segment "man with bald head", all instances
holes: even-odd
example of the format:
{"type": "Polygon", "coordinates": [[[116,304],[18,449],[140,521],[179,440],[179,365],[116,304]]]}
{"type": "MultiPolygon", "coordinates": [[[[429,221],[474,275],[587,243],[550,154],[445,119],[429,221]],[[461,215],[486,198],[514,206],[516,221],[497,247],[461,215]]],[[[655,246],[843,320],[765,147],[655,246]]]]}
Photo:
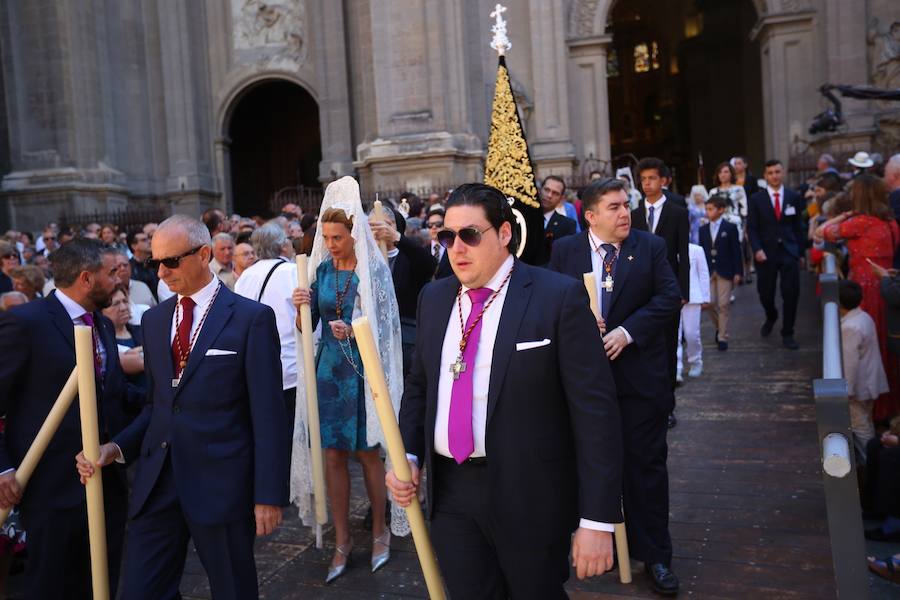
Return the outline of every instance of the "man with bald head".
{"type": "Polygon", "coordinates": [[[148,378],[148,403],[134,423],[102,447],[97,465],[77,456],[78,470],[84,482],[97,468],[121,460],[138,463],[129,514],[128,555],[125,561],[123,599],[177,598],[189,538],[193,540],[210,581],[213,598],[258,598],[258,591],[253,549],[254,535],[269,535],[281,523],[281,506],[287,505],[290,450],[290,432],[282,397],[279,341],[273,309],[230,292],[210,271],[211,238],[204,224],[193,218],[177,214],[161,223],[151,242],[151,263],[174,296],[146,312],[143,318],[145,367],[148,378]]]}

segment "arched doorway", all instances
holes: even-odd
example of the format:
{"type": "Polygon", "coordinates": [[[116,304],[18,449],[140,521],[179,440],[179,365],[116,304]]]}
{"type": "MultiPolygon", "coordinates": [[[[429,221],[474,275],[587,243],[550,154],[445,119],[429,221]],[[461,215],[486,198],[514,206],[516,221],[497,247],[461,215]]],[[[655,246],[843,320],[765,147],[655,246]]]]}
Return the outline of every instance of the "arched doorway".
{"type": "Polygon", "coordinates": [[[684,194],[699,179],[709,187],[716,164],[738,154],[749,156],[751,164],[759,166],[763,160],[764,140],[760,55],[758,45],[750,42],[750,32],[758,17],[752,0],[672,0],[661,10],[658,0],[629,0],[616,2],[608,18],[609,30],[613,37],[607,56],[611,151],[616,165],[627,164],[629,156],[660,156],[674,169],[676,187],[684,194]],[[701,155],[705,168],[698,169],[701,155]]]}
{"type": "Polygon", "coordinates": [[[236,100],[228,122],[230,173],[234,211],[244,216],[257,215],[270,216],[270,201],[279,190],[294,186],[319,187],[319,165],[322,158],[318,103],[304,88],[292,82],[281,80],[267,80],[251,86],[236,100]]]}

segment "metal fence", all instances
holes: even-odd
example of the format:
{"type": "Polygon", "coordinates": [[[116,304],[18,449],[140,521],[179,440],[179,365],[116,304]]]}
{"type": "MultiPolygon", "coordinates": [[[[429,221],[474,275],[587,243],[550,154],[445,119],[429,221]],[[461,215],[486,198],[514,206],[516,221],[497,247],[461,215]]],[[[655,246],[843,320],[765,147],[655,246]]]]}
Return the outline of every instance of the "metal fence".
{"type": "Polygon", "coordinates": [[[81,213],[67,212],[62,214],[59,218],[60,226],[78,230],[91,223],[105,224],[109,223],[115,225],[121,233],[129,229],[142,227],[144,224],[153,222],[158,223],[170,214],[169,210],[159,207],[142,207],[140,208],[129,208],[117,211],[97,211],[81,213]]]}
{"type": "Polygon", "coordinates": [[[833,254],[827,253],[824,259],[824,270],[819,276],[822,304],[823,328],[822,378],[813,380],[819,441],[822,452],[825,499],[837,593],[838,598],[866,600],[870,597],[863,530],[852,437],[850,426],[847,382],[843,374],[838,295],[837,261],[833,254]]]}

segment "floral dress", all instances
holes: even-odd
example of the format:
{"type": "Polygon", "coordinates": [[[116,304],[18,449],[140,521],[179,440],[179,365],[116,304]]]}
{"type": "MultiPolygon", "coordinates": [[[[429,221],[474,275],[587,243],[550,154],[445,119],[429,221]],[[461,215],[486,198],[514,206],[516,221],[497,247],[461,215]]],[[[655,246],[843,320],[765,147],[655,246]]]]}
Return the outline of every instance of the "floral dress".
{"type": "Polygon", "coordinates": [[[895,250],[900,240],[900,229],[894,220],[886,221],[878,217],[867,215],[856,215],[840,223],[829,225],[824,232],[825,241],[835,242],[845,239],[849,252],[849,270],[848,279],[856,282],[862,287],[863,297],[860,307],[872,317],[876,325],[883,364],[888,375],[891,389],[890,395],[883,395],[875,404],[875,420],[883,418],[900,411],[900,379],[894,364],[895,359],[889,357],[887,350],[887,324],[885,303],[880,292],[880,278],[875,275],[867,261],[868,259],[885,268],[891,268],[895,250]]]}
{"type": "Polygon", "coordinates": [[[362,362],[355,339],[338,341],[333,335],[328,323],[338,319],[337,310],[338,295],[342,295],[341,320],[350,325],[357,302],[359,280],[355,272],[335,270],[332,260],[321,262],[317,270],[317,278],[312,287],[310,304],[314,328],[322,320],[321,336],[316,357],[316,375],[322,447],[350,451],[367,450],[365,394],[364,389],[362,362]]]}

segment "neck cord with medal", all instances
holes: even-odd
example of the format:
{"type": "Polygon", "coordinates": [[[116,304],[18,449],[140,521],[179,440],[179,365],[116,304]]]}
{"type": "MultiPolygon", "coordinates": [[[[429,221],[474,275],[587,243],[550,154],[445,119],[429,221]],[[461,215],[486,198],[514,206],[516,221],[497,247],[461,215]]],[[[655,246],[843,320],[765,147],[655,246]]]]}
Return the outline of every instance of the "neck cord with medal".
{"type": "MultiPolygon", "coordinates": [[[[350,272],[342,290],[339,289],[339,275],[341,271],[337,268],[337,264],[334,262],[335,272],[336,314],[338,319],[342,321],[343,308],[343,304],[348,293],[351,282],[355,272],[355,266],[350,272]]],[[[345,347],[341,340],[337,340],[339,348],[347,361],[359,377],[363,379],[363,375],[360,371],[352,356],[352,345],[348,338],[345,349],[345,347]]]]}
{"type": "Polygon", "coordinates": [[[183,307],[179,300],[179,309],[176,313],[175,328],[175,345],[177,349],[179,358],[177,367],[176,376],[171,383],[173,388],[177,388],[180,384],[183,373],[200,331],[214,303],[222,284],[219,281],[212,296],[198,324],[190,338],[188,348],[186,349],[182,348],[181,340],[178,334],[178,330],[183,317],[183,307]]]}
{"type": "MultiPolygon", "coordinates": [[[[601,285],[607,293],[612,293],[614,281],[613,282],[612,272],[618,257],[618,252],[617,250],[613,252],[610,260],[601,259],[606,276],[606,278],[602,281],[601,285]]],[[[597,246],[593,239],[593,236],[588,235],[595,252],[599,253],[601,248],[597,246]]]]}
{"type": "Polygon", "coordinates": [[[496,291],[493,292],[471,325],[466,329],[463,321],[461,301],[462,291],[461,285],[457,294],[457,302],[460,326],[460,330],[462,335],[459,345],[459,353],[455,362],[451,364],[450,371],[453,375],[453,380],[458,380],[462,372],[466,371],[467,366],[463,359],[464,352],[467,345],[469,337],[476,326],[481,320],[485,313],[506,285],[510,278],[515,267],[515,263],[505,277],[496,291]]]}

